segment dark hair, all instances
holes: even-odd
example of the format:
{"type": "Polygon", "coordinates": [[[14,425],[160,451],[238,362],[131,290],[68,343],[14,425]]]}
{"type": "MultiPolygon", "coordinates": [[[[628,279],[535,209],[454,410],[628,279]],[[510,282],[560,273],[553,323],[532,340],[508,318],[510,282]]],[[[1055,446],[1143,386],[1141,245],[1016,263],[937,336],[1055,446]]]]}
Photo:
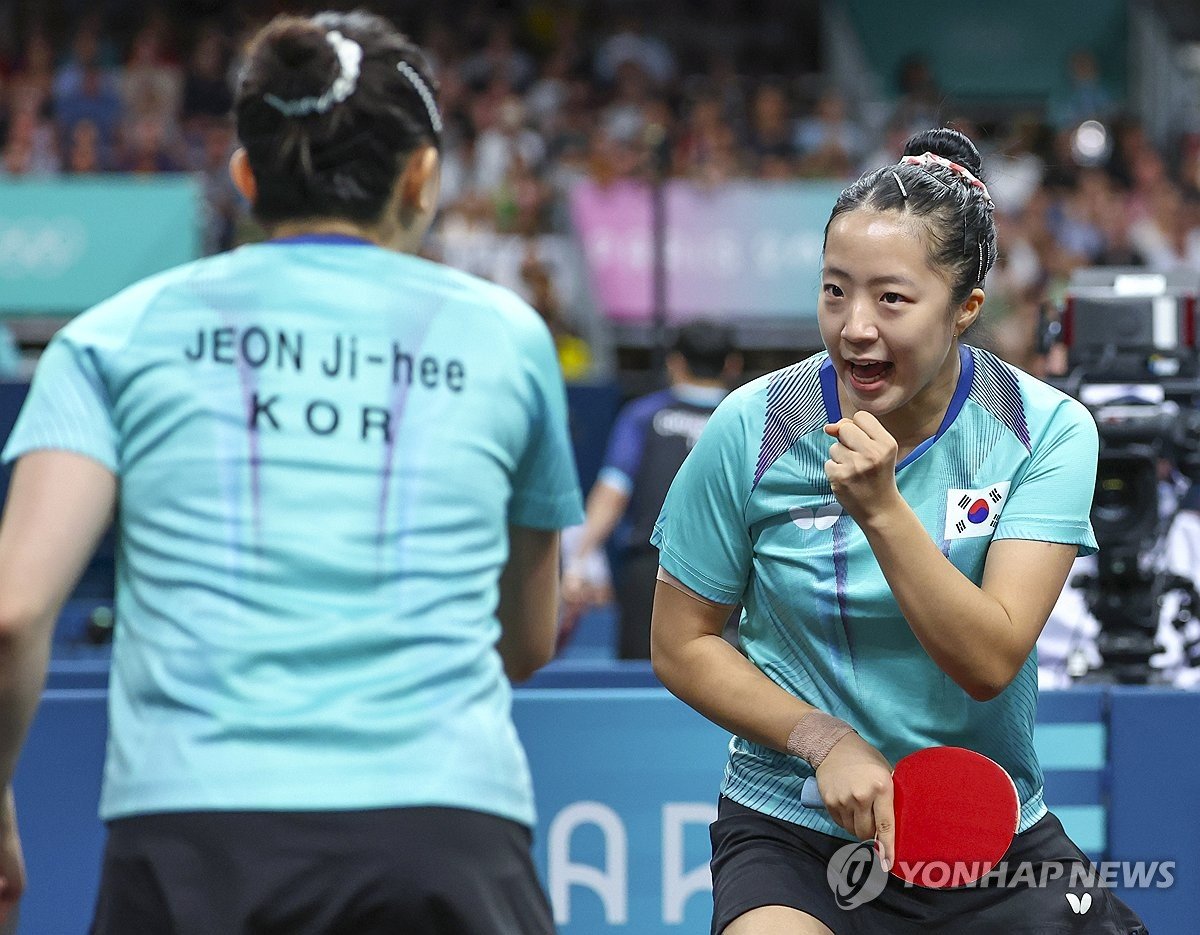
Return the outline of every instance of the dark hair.
{"type": "MultiPolygon", "coordinates": [[[[825,238],[835,217],[862,206],[877,211],[897,211],[920,220],[925,226],[931,264],[946,273],[954,305],[964,302],[972,289],[980,286],[996,259],[997,238],[993,215],[994,206],[984,188],[952,168],[932,161],[922,165],[901,163],[869,171],[839,195],[825,229],[825,238]]],[[[950,128],[927,130],[908,139],[903,156],[921,156],[928,152],[958,164],[982,183],[980,155],[968,137],[950,128]]]]}
{"type": "Polygon", "coordinates": [[[433,98],[437,87],[423,52],[382,17],[361,12],[323,13],[310,17],[278,15],[250,41],[234,104],[238,134],[258,184],[253,214],[264,224],[315,217],[335,217],[361,223],[378,222],[406,158],[422,143],[440,144],[440,121],[433,98]],[[338,83],[345,73],[335,45],[335,31],[362,48],[357,81],[338,83]]]}
{"type": "Polygon", "coordinates": [[[679,328],[670,348],[682,356],[693,376],[703,379],[712,379],[721,375],[729,357],[735,349],[732,331],[727,327],[714,322],[701,320],[690,323],[679,328]]]}

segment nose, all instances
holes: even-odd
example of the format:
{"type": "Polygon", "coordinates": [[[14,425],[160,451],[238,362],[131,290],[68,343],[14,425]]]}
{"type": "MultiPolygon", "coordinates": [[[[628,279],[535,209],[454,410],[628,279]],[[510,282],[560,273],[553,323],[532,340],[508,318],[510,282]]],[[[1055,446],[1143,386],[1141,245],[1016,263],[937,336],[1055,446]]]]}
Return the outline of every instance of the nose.
{"type": "Polygon", "coordinates": [[[848,342],[854,344],[872,343],[879,337],[873,311],[868,304],[862,301],[854,301],[851,305],[845,318],[842,331],[842,337],[848,342]]]}

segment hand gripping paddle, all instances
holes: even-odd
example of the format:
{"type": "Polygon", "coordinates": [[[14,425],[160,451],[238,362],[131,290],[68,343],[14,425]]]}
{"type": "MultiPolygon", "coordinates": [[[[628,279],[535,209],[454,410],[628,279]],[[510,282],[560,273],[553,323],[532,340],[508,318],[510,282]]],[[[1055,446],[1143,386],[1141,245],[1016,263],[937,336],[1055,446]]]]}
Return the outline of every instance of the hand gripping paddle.
{"type": "MultiPolygon", "coordinates": [[[[984,755],[959,747],[932,747],[915,752],[898,761],[893,771],[895,823],[895,859],[889,873],[910,883],[936,889],[964,886],[989,873],[1006,853],[1018,826],[1020,805],[1015,785],[1004,769],[984,755]]],[[[801,805],[810,808],[824,808],[815,777],[808,777],[802,786],[801,805]]]]}

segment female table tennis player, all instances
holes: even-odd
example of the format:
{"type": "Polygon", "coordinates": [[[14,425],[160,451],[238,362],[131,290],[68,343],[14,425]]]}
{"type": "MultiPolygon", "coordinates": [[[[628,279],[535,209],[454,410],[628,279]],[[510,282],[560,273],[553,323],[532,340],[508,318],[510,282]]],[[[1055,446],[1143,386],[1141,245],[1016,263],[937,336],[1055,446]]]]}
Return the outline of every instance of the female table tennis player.
{"type": "Polygon", "coordinates": [[[827,860],[848,839],[878,839],[884,862],[893,857],[892,764],[914,750],[937,745],[965,746],[996,760],[1014,779],[1022,808],[1009,861],[1086,860],[1042,801],[1042,777],[1032,742],[1036,695],[1035,642],[1077,553],[1096,549],[1089,521],[1098,445],[1094,422],[1081,404],[961,340],[984,306],[983,282],[997,251],[992,205],[974,144],[956,131],[935,129],[910,139],[901,162],[867,173],[840,195],[827,224],[818,317],[826,351],[746,385],[723,402],[671,488],[653,539],[662,554],[651,641],[656,671],[673,692],[734,734],[713,840],[714,935],[944,931],[978,933],[1140,933],[1139,920],[1104,889],[1093,892],[1087,916],[1073,912],[1065,877],[1047,888],[919,889],[891,879],[880,897],[850,912],[838,909],[826,877],[827,860]],[[719,637],[730,607],[740,601],[743,656],[719,637]],[[803,808],[798,791],[814,771],[828,811],[803,808]]]}
{"type": "MultiPolygon", "coordinates": [[[[147,279],[70,322],[47,350],[4,457],[17,460],[0,537],[0,780],[7,783],[42,680],[53,618],[115,506],[121,537],[108,749],[101,806],[109,831],[94,933],[388,933],[479,935],[552,932],[553,922],[530,861],[531,778],[510,717],[510,678],[526,677],[554,649],[559,528],[583,519],[565,420],[565,396],[550,335],[534,311],[503,289],[413,256],[435,208],[441,124],[432,77],[422,52],[378,17],[358,13],[278,18],[254,38],[236,97],[239,150],[231,171],[272,238],[147,279]]],[[[11,796],[0,814],[0,868],[8,901],[23,880],[11,796]]]]}

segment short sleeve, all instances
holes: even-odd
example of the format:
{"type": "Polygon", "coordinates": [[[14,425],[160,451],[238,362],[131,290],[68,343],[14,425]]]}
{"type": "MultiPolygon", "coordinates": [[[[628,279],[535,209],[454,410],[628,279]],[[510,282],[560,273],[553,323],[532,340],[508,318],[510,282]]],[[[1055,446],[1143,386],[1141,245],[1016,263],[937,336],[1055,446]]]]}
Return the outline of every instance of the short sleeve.
{"type": "Polygon", "coordinates": [[[697,594],[722,604],[735,604],[741,599],[751,572],[752,544],[745,509],[751,491],[752,473],[745,453],[757,449],[747,430],[739,396],[731,396],[718,407],[672,483],[650,541],[660,552],[660,565],[697,594]]]}
{"type": "Polygon", "coordinates": [[[98,354],[94,348],[79,344],[60,333],[51,342],[41,357],[27,397],[2,454],[3,463],[11,463],[22,455],[35,450],[54,449],[76,452],[98,461],[115,474],[119,472],[118,442],[110,397],[103,379],[98,354]]]}
{"type": "Polygon", "coordinates": [[[1027,469],[1011,491],[1005,504],[993,539],[1021,539],[1078,545],[1080,556],[1093,554],[1099,549],[1089,520],[1097,474],[1099,442],[1095,422],[1085,407],[1072,400],[1065,400],[1055,410],[1050,422],[1033,449],[1027,469]]]}
{"type": "Polygon", "coordinates": [[[602,468],[599,474],[599,479],[627,494],[631,493],[641,462],[646,443],[647,422],[656,409],[661,393],[654,397],[641,399],[626,405],[617,416],[607,444],[602,468]]]}
{"type": "Polygon", "coordinates": [[[532,422],[525,449],[519,457],[513,479],[513,490],[508,513],[509,524],[541,529],[560,529],[583,522],[582,499],[568,427],[566,393],[553,342],[546,327],[538,319],[535,327],[523,328],[518,345],[527,381],[532,422]]]}

